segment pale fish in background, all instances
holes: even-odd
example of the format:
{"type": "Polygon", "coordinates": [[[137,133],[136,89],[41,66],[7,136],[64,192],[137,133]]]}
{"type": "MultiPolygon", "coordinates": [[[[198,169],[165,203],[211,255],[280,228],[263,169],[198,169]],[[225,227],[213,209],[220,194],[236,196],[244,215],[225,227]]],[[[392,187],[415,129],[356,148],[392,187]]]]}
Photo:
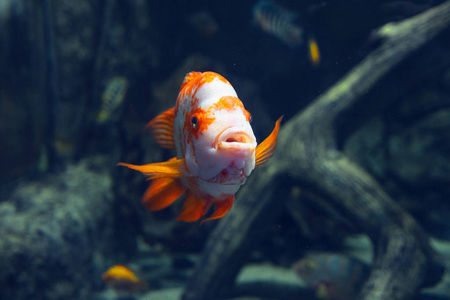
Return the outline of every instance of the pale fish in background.
{"type": "Polygon", "coordinates": [[[308,255],[298,261],[292,267],[297,274],[305,283],[308,287],[314,289],[318,298],[332,300],[346,300],[355,299],[362,285],[367,278],[369,269],[367,265],[360,261],[347,255],[330,253],[319,253],[308,255]]]}
{"type": "Polygon", "coordinates": [[[128,85],[128,80],[124,77],[117,76],[112,78],[107,82],[104,90],[102,96],[102,104],[96,118],[97,124],[103,124],[108,122],[112,119],[114,115],[121,106],[124,100],[127,91],[128,85]]]}

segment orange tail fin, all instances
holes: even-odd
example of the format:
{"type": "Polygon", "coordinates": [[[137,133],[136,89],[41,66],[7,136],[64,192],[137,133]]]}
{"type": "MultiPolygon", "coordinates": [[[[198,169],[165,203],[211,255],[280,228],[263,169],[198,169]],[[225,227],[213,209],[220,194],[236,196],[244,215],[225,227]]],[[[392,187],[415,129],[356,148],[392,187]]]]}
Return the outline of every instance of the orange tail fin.
{"type": "Polygon", "coordinates": [[[153,211],[160,210],[169,206],[181,196],[185,192],[185,188],[181,182],[178,178],[158,178],[153,180],[148,188],[144,194],[142,198],[142,203],[148,210],[153,211]]]}
{"type": "Polygon", "coordinates": [[[209,220],[217,219],[221,218],[226,215],[226,214],[231,208],[233,204],[235,196],[233,195],[228,198],[224,200],[216,201],[214,202],[215,208],[215,209],[213,213],[209,218],[202,220],[201,224],[202,223],[209,220]]]}
{"type": "Polygon", "coordinates": [[[206,213],[209,208],[211,204],[211,200],[206,200],[190,192],[186,192],[186,198],[181,211],[177,218],[177,220],[188,222],[192,222],[196,221],[202,217],[206,213]]]}

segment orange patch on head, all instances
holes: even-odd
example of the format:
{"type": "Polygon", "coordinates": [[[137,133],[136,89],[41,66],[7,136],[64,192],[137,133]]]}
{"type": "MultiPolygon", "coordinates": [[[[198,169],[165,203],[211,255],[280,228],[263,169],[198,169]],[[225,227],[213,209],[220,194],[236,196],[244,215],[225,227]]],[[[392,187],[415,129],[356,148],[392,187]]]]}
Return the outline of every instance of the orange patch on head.
{"type": "Polygon", "coordinates": [[[178,100],[183,97],[190,95],[192,95],[192,91],[197,87],[202,74],[201,72],[191,72],[186,75],[186,76],[181,86],[178,98],[177,100],[178,100]]]}
{"type": "Polygon", "coordinates": [[[211,108],[214,109],[224,109],[228,110],[242,108],[240,109],[244,109],[244,108],[243,104],[239,98],[232,96],[224,96],[220,98],[219,101],[214,104],[211,108]]]}
{"type": "Polygon", "coordinates": [[[231,84],[222,76],[214,72],[204,72],[201,77],[200,84],[201,85],[207,83],[209,83],[216,79],[217,79],[227,84],[231,84]]]}
{"type": "Polygon", "coordinates": [[[247,121],[250,121],[250,114],[247,110],[246,111],[242,102],[239,98],[232,96],[224,96],[220,98],[218,102],[211,106],[211,109],[215,109],[218,110],[223,109],[228,110],[239,109],[243,112],[245,116],[247,121]]]}
{"type": "Polygon", "coordinates": [[[191,72],[187,74],[181,86],[180,90],[182,90],[188,85],[192,85],[193,82],[198,80],[198,78],[203,74],[200,72],[191,72]]]}
{"type": "Polygon", "coordinates": [[[199,108],[197,108],[185,114],[184,130],[188,131],[188,144],[192,136],[196,139],[198,139],[198,136],[202,134],[202,132],[208,129],[209,125],[211,125],[215,120],[214,114],[210,111],[199,108]]]}
{"type": "Polygon", "coordinates": [[[180,89],[179,98],[189,95],[195,95],[197,89],[203,85],[211,82],[217,79],[229,85],[232,85],[222,76],[214,72],[203,72],[205,73],[197,72],[189,72],[186,76],[182,84],[180,89]]]}
{"type": "Polygon", "coordinates": [[[248,111],[244,109],[244,114],[248,123],[249,121],[250,123],[251,117],[250,111],[249,113],[248,111]]]}

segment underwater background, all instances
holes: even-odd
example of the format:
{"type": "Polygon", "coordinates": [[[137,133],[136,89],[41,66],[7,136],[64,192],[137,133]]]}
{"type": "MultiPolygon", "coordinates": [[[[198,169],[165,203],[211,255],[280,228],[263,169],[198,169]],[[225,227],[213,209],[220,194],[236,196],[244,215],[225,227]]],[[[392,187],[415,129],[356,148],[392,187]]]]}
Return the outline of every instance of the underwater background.
{"type": "MultiPolygon", "coordinates": [[[[41,0],[0,0],[0,299],[241,299],[450,299],[450,280],[446,271],[450,261],[450,42],[448,2],[428,0],[260,1],[41,0]],[[274,159],[252,173],[257,179],[247,183],[241,197],[239,191],[230,215],[218,220],[188,223],[175,220],[183,204],[182,200],[163,210],[149,213],[140,203],[148,183],[142,175],[116,166],[119,161],[141,164],[164,161],[174,156],[174,152],[157,146],[144,126],[158,114],[174,106],[183,78],[191,71],[215,71],[229,80],[252,117],[252,127],[259,142],[271,132],[275,121],[284,114],[279,135],[289,142],[279,144],[274,159]],[[358,200],[338,206],[326,188],[344,190],[346,181],[317,176],[304,165],[299,166],[293,157],[309,154],[294,146],[304,141],[286,129],[343,78],[377,51],[383,51],[386,39],[393,47],[405,45],[404,53],[366,89],[359,93],[345,85],[339,90],[360,100],[345,108],[333,122],[334,151],[326,154],[319,164],[345,159],[361,169],[385,201],[384,205],[396,213],[380,213],[374,201],[360,209],[379,217],[379,224],[358,216],[358,200]],[[412,19],[434,12],[442,14],[428,19],[426,25],[442,18],[442,25],[436,35],[405,29],[406,40],[391,38],[384,24],[405,24],[412,19]],[[414,283],[398,278],[389,298],[371,288],[396,273],[414,277],[414,283]],[[262,189],[257,182],[277,166],[289,171],[267,180],[270,193],[262,189]],[[401,222],[398,240],[414,240],[414,246],[392,246],[389,238],[401,222]],[[133,275],[113,275],[113,281],[106,279],[107,270],[123,264],[133,275]],[[409,46],[408,41],[426,36],[418,49],[409,46]],[[245,231],[225,224],[252,224],[245,231]],[[380,255],[396,247],[398,257],[380,255]],[[397,264],[403,254],[410,260],[397,264]],[[375,285],[365,284],[370,275],[375,285]],[[230,256],[211,255],[223,251],[230,256]],[[382,27],[387,36],[378,35],[382,27]]],[[[320,140],[321,124],[306,123],[301,130],[320,140]]],[[[379,69],[374,58],[373,69],[353,77],[356,82],[370,79],[379,69]]],[[[348,184],[364,199],[367,191],[352,185],[348,184]]],[[[324,114],[332,115],[339,102],[324,114]]],[[[335,196],[351,199],[350,194],[335,196]]]]}

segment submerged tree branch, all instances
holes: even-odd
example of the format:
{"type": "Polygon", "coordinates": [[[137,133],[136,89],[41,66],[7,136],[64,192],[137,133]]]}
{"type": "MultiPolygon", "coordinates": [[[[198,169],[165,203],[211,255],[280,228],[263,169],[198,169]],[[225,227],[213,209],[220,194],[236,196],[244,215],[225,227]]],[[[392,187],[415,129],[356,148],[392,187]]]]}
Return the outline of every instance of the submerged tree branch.
{"type": "Polygon", "coordinates": [[[435,283],[442,275],[438,258],[428,244],[427,238],[415,221],[394,202],[371,176],[340,152],[336,144],[335,122],[338,117],[355,104],[371,100],[362,96],[378,81],[410,54],[450,25],[450,0],[439,6],[403,22],[386,24],[374,34],[381,39],[381,45],[330,89],[285,124],[280,131],[276,156],[265,166],[255,171],[239,194],[234,208],[220,222],[207,243],[195,272],[187,287],[182,299],[192,300],[222,299],[228,295],[236,276],[249,254],[280,210],[285,197],[279,189],[281,181],[289,180],[324,197],[328,203],[360,228],[371,238],[375,251],[375,255],[371,273],[358,298],[362,300],[409,299],[424,285],[435,283]]]}

